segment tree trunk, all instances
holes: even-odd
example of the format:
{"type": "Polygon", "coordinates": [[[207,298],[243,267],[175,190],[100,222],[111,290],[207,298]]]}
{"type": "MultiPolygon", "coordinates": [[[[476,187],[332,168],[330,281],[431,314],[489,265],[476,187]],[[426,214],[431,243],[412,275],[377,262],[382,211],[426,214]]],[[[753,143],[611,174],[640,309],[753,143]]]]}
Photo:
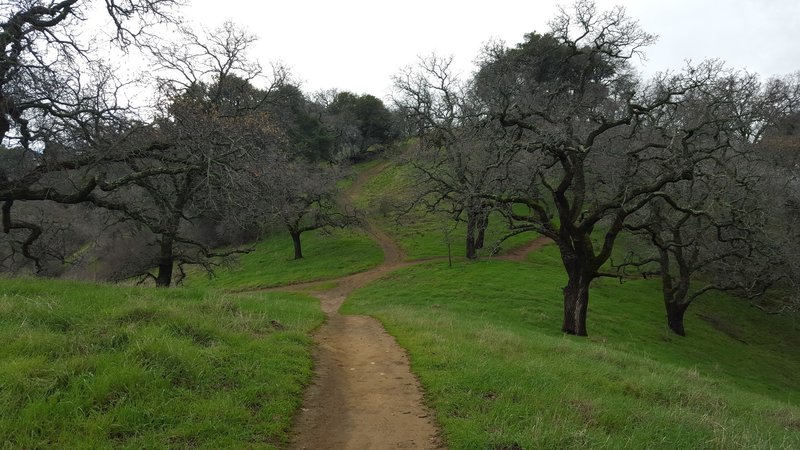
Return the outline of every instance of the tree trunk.
{"type": "MultiPolygon", "coordinates": [[[[667,317],[667,323],[670,330],[680,336],[685,336],[684,322],[684,315],[690,303],[683,303],[688,287],[688,277],[683,284],[678,280],[677,287],[670,271],[671,267],[670,258],[670,254],[665,245],[659,245],[660,261],[660,266],[662,281],[662,291],[667,317]]],[[[679,265],[681,260],[678,260],[679,265]]]]}
{"type": "Polygon", "coordinates": [[[587,316],[589,296],[589,285],[593,277],[590,262],[587,257],[583,256],[571,249],[561,248],[562,258],[568,277],[568,284],[563,288],[564,314],[562,332],[579,336],[587,336],[586,320],[587,316]]]}
{"type": "Polygon", "coordinates": [[[467,222],[466,239],[466,257],[469,259],[477,259],[476,236],[476,221],[474,215],[468,212],[467,222]]]}
{"type": "Polygon", "coordinates": [[[303,259],[302,249],[301,245],[300,232],[292,231],[290,233],[293,241],[294,247],[294,260],[303,259]]]}
{"type": "Polygon", "coordinates": [[[680,336],[686,336],[684,326],[684,316],[689,304],[683,304],[667,302],[665,303],[666,309],[668,326],[672,332],[680,336]]]}
{"type": "Polygon", "coordinates": [[[173,244],[173,240],[172,236],[162,235],[161,239],[158,272],[156,279],[156,287],[169,287],[171,283],[174,265],[173,244]]]}
{"type": "Polygon", "coordinates": [[[562,329],[564,333],[580,336],[587,336],[586,322],[589,296],[589,282],[592,280],[586,276],[578,274],[574,275],[570,274],[568,284],[563,288],[564,308],[564,319],[562,329]]]}
{"type": "Polygon", "coordinates": [[[488,214],[481,213],[479,218],[477,222],[478,222],[478,228],[475,246],[476,249],[483,249],[485,241],[485,232],[488,226],[488,214]]]}

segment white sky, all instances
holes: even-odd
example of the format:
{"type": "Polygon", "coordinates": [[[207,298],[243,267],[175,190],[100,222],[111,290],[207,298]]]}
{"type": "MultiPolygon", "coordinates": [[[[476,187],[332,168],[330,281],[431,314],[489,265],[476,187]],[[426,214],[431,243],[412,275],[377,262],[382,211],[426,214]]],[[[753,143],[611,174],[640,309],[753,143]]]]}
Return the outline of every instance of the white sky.
{"type": "MultiPolygon", "coordinates": [[[[386,97],[391,87],[391,76],[404,66],[415,63],[418,55],[453,55],[462,72],[468,73],[481,45],[491,38],[500,38],[510,45],[520,42],[526,32],[547,30],[547,23],[555,14],[557,5],[571,2],[547,0],[507,1],[469,1],[411,0],[392,2],[377,0],[298,0],[294,1],[191,0],[182,13],[186,20],[212,29],[228,19],[243,25],[260,39],[250,56],[264,64],[279,61],[288,66],[307,92],[331,88],[386,97]]],[[[649,75],[668,68],[679,68],[685,59],[721,58],[734,68],[745,68],[766,77],[800,71],[800,0],[633,0],[629,1],[597,0],[599,10],[618,4],[625,6],[629,15],[638,20],[645,31],[659,35],[658,43],[646,50],[648,60],[641,67],[649,75]]]]}

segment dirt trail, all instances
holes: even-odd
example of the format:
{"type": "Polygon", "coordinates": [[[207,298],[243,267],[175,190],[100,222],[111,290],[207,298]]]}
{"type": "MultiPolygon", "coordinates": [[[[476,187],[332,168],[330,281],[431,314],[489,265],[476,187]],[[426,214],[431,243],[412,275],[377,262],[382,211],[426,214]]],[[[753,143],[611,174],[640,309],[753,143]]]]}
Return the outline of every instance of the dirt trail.
{"type": "MultiPolygon", "coordinates": [[[[380,245],[384,253],[384,263],[379,267],[335,280],[336,287],[325,289],[332,281],[299,284],[278,289],[307,291],[318,298],[327,317],[326,323],[315,333],[315,380],[305,393],[303,407],[295,423],[291,449],[437,449],[442,448],[433,414],[424,405],[419,382],[410,371],[407,355],[376,319],[364,316],[345,316],[338,313],[339,307],[354,290],[397,268],[418,264],[422,261],[403,262],[404,253],[388,235],[368,222],[365,228],[380,245]]],[[[383,170],[385,166],[379,165],[360,174],[342,200],[346,203],[351,203],[355,193],[361,189],[367,179],[383,170]]]]}
{"type": "Polygon", "coordinates": [[[494,257],[496,259],[513,261],[517,262],[521,262],[525,261],[528,254],[537,250],[548,244],[553,242],[552,240],[544,236],[540,236],[527,244],[509,251],[503,255],[499,255],[494,257]]]}
{"type": "MultiPolygon", "coordinates": [[[[376,319],[364,316],[339,315],[338,310],[347,297],[355,290],[396,269],[422,263],[428,260],[404,261],[406,255],[393,239],[368,220],[363,227],[383,249],[384,262],[374,269],[332,280],[305,283],[270,289],[307,292],[319,299],[328,319],[313,336],[317,344],[314,354],[315,379],[305,393],[303,407],[295,422],[291,449],[443,449],[433,414],[424,404],[419,382],[410,371],[408,356],[376,319]]],[[[388,164],[379,164],[359,174],[340,201],[343,206],[350,206],[368,179],[384,170],[388,164]]],[[[496,258],[523,262],[527,254],[550,242],[547,238],[541,237],[526,245],[496,258]]]]}

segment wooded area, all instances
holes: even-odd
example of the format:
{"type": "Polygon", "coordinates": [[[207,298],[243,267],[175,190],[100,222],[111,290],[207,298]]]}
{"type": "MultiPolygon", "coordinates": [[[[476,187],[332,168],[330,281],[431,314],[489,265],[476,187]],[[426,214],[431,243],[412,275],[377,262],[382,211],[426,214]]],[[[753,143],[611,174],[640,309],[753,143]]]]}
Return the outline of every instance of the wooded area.
{"type": "Polygon", "coordinates": [[[0,199],[3,203],[0,264],[4,272],[88,278],[87,264],[93,264],[94,277],[109,280],[152,279],[156,286],[169,287],[184,278],[187,265],[209,270],[246,251],[264,232],[279,230],[292,236],[295,259],[304,258],[300,234],[315,229],[358,225],[359,213],[338,201],[338,187],[352,163],[366,160],[400,142],[417,143],[409,154],[418,182],[413,196],[390,213],[400,215],[417,207],[466,224],[466,257],[474,260],[485,245],[489,216],[503,217],[509,236],[533,231],[556,242],[568,281],[563,290],[563,333],[586,336],[590,284],[597,278],[661,277],[668,328],[684,336],[683,316],[693,301],[710,290],[728,290],[770,313],[797,312],[800,307],[799,220],[798,126],[800,122],[800,73],[766,80],[710,59],[643,80],[631,63],[655,40],[619,7],[602,12],[587,0],[560,11],[544,32],[532,32],[519,44],[487,43],[478,57],[478,70],[467,77],[457,77],[448,58],[432,55],[397,73],[390,105],[371,95],[332,91],[307,94],[285,66],[264,67],[247,57],[256,37],[229,22],[214,30],[196,31],[179,24],[174,0],[103,0],[119,48],[145,56],[155,75],[152,102],[144,107],[126,103],[125,84],[98,53],[75,38],[90,1],[66,0],[59,2],[17,2],[3,9],[0,69],[0,199]],[[177,30],[172,41],[157,37],[163,25],[177,30]],[[759,300],[770,289],[769,302],[759,300]]]}

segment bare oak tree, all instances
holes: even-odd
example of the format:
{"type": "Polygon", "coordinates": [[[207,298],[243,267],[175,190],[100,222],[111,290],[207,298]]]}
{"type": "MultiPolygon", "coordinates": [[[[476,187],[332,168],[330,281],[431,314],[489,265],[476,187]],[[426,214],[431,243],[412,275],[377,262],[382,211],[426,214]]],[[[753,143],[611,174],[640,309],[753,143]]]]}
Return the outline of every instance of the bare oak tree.
{"type": "Polygon", "coordinates": [[[514,155],[504,144],[508,138],[506,129],[490,121],[485,109],[476,95],[472,84],[459,79],[452,69],[452,59],[433,56],[421,59],[417,67],[409,67],[395,77],[395,104],[409,123],[415,124],[419,141],[418,151],[412,153],[408,159],[417,174],[418,183],[414,200],[409,207],[423,206],[428,212],[440,212],[466,224],[466,258],[475,259],[485,242],[485,233],[493,207],[485,197],[487,193],[501,189],[508,178],[508,167],[514,155]]]}
{"type": "Polygon", "coordinates": [[[630,216],[661,196],[668,187],[692,181],[700,164],[731,148],[728,140],[715,138],[720,127],[728,126],[729,112],[723,106],[731,105],[740,97],[720,97],[716,106],[687,112],[692,95],[715,85],[725,75],[719,63],[707,62],[675,74],[661,74],[648,83],[639,81],[627,63],[656,38],[642,31],[621,7],[600,13],[590,1],[578,1],[571,11],[563,10],[551,23],[551,31],[544,35],[533,34],[514,49],[495,44],[486,49],[476,83],[492,118],[511,131],[511,144],[527,168],[527,181],[515,189],[486,196],[499,203],[525,205],[531,212],[518,215],[513,208],[506,209],[511,219],[552,239],[557,244],[569,280],[564,289],[563,333],[585,336],[590,282],[599,276],[630,216]]]}
{"type": "Polygon", "coordinates": [[[657,269],[650,272],[660,276],[668,326],[675,334],[685,336],[684,315],[688,307],[703,294],[710,291],[732,291],[752,299],[761,295],[783,275],[774,266],[781,263],[773,251],[775,239],[769,237],[772,217],[780,215],[776,207],[769,208],[763,187],[767,181],[763,170],[764,162],[756,151],[766,131],[783,118],[785,113],[776,101],[787,94],[786,90],[770,83],[763,87],[754,74],[722,73],[718,79],[701,90],[685,95],[681,105],[675,109],[682,114],[671,119],[683,130],[691,130],[706,141],[702,148],[716,148],[713,157],[700,162],[694,167],[692,180],[665,187],[653,201],[630,217],[624,227],[649,242],[656,254],[649,258],[634,257],[619,266],[624,270],[627,266],[646,267],[646,263],[656,263],[657,269]]]}
{"type": "Polygon", "coordinates": [[[301,237],[303,233],[314,230],[333,228],[342,228],[359,223],[355,212],[347,210],[338,200],[337,182],[340,178],[340,171],[334,166],[318,166],[298,158],[292,159],[288,154],[275,154],[269,172],[265,172],[258,180],[262,185],[262,201],[257,203],[263,204],[264,213],[268,218],[278,222],[288,231],[293,241],[294,259],[303,259],[303,254],[301,237]]]}
{"type": "Polygon", "coordinates": [[[45,1],[11,1],[0,7],[0,110],[0,152],[3,162],[0,172],[0,200],[3,204],[2,213],[3,232],[7,234],[19,232],[28,234],[21,240],[22,253],[35,261],[35,256],[30,253],[31,244],[43,233],[41,226],[33,222],[15,219],[13,215],[14,202],[49,200],[62,203],[84,202],[89,194],[100,185],[110,186],[101,174],[87,175],[83,170],[104,158],[119,159],[109,141],[101,137],[119,128],[127,119],[127,107],[119,102],[117,94],[122,84],[105,64],[93,55],[92,50],[76,36],[89,8],[100,3],[113,21],[115,41],[122,47],[138,43],[151,25],[162,22],[173,22],[172,9],[178,3],[174,0],[106,0],[102,2],[81,0],[45,1]]]}
{"type": "Polygon", "coordinates": [[[216,214],[234,220],[234,211],[246,209],[253,195],[258,195],[254,179],[267,155],[276,149],[282,135],[263,107],[271,89],[283,80],[283,72],[274,78],[267,90],[255,89],[249,82],[260,75],[261,66],[242,60],[254,37],[230,24],[225,24],[222,28],[207,32],[203,37],[185,29],[184,42],[163,48],[151,47],[152,51],[164,71],[158,81],[166,106],[159,114],[153,124],[140,128],[131,143],[134,147],[125,161],[112,167],[118,172],[133,179],[113,190],[103,189],[104,193],[93,193],[88,197],[98,205],[120,212],[144,226],[158,237],[159,255],[157,259],[158,272],[153,277],[158,287],[171,285],[176,262],[181,274],[183,264],[199,264],[210,270],[214,258],[245,250],[234,249],[222,253],[213,251],[197,240],[190,238],[187,229],[204,217],[216,214]],[[158,152],[137,154],[136,147],[158,148],[158,152]],[[136,177],[143,173],[150,173],[148,177],[136,177]]]}

